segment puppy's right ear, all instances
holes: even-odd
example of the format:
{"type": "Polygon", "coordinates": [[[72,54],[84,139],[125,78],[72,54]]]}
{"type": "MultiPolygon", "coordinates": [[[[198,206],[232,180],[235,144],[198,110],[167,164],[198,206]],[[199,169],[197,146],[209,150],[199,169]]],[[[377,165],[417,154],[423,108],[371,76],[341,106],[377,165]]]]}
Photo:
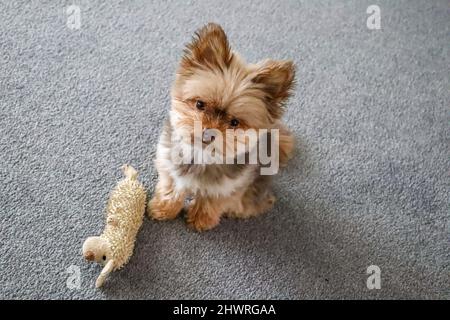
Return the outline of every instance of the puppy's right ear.
{"type": "Polygon", "coordinates": [[[192,73],[195,68],[203,69],[207,68],[213,70],[218,69],[223,70],[229,66],[233,56],[225,33],[219,24],[209,23],[197,31],[191,42],[186,47],[184,51],[184,55],[181,61],[180,68],[181,73],[192,73]]]}

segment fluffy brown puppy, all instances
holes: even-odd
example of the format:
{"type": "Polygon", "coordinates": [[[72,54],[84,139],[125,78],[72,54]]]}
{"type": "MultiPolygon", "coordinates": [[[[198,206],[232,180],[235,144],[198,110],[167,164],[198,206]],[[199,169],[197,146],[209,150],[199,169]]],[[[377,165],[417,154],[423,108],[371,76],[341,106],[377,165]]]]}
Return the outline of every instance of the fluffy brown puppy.
{"type": "Polygon", "coordinates": [[[278,163],[283,166],[291,156],[294,143],[292,135],[280,121],[286,100],[290,96],[294,81],[295,69],[291,61],[266,60],[256,64],[246,64],[230,47],[225,33],[219,25],[211,23],[197,31],[192,41],[185,49],[172,89],[172,106],[169,119],[164,126],[157,149],[157,155],[155,163],[159,176],[153,199],[149,201],[148,212],[153,219],[163,220],[175,218],[184,207],[186,198],[192,199],[187,207],[187,223],[196,230],[201,231],[210,229],[218,225],[222,216],[247,218],[271,209],[275,200],[270,187],[271,176],[261,174],[261,162],[237,162],[238,151],[233,158],[235,161],[223,163],[206,163],[197,161],[195,154],[208,148],[212,141],[216,143],[213,155],[236,151],[239,145],[247,143],[246,156],[253,150],[258,150],[249,144],[249,138],[231,134],[233,139],[214,139],[221,133],[228,138],[227,133],[242,130],[278,129],[277,139],[263,148],[274,147],[278,163]],[[197,139],[195,125],[201,123],[200,147],[194,146],[197,139]],[[179,148],[184,157],[191,150],[194,156],[188,155],[188,161],[179,162],[179,148]]]}

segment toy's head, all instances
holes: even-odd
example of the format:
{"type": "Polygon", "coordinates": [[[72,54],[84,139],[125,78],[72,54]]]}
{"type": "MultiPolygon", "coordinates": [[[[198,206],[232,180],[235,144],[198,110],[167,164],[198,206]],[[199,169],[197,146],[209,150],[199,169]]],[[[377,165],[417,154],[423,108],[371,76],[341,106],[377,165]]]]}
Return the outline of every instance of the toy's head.
{"type": "Polygon", "coordinates": [[[110,272],[114,269],[115,262],[113,258],[111,250],[110,245],[106,239],[98,236],[96,236],[87,238],[83,245],[83,255],[86,260],[90,261],[94,261],[104,266],[101,273],[96,282],[96,286],[97,288],[101,286],[110,272]]]}
{"type": "Polygon", "coordinates": [[[105,266],[108,261],[112,259],[112,256],[110,246],[107,240],[103,238],[98,236],[97,236],[87,238],[83,245],[83,255],[86,260],[90,261],[94,261],[105,266]]]}

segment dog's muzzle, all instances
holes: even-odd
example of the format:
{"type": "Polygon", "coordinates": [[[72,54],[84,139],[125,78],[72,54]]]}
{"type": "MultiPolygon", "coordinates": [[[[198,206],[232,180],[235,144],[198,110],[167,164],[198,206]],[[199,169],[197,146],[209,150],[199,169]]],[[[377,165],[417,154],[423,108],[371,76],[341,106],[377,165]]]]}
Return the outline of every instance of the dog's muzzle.
{"type": "Polygon", "coordinates": [[[204,129],[203,131],[202,138],[202,142],[208,144],[213,141],[215,140],[214,131],[213,129],[204,129]]]}

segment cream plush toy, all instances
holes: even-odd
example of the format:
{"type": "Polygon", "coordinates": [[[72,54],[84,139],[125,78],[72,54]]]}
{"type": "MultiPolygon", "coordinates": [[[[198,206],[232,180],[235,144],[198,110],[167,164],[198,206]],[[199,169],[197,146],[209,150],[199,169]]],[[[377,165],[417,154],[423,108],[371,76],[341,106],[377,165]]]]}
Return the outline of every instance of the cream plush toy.
{"type": "Polygon", "coordinates": [[[128,262],[133,252],[135,241],[138,231],[142,224],[146,202],[146,191],[144,187],[137,179],[138,172],[132,167],[125,164],[122,168],[125,178],[119,182],[111,194],[106,209],[106,215],[107,221],[105,229],[101,235],[87,238],[83,245],[83,255],[85,259],[99,263],[104,266],[96,282],[97,289],[102,285],[109,273],[122,267],[128,262]]]}

